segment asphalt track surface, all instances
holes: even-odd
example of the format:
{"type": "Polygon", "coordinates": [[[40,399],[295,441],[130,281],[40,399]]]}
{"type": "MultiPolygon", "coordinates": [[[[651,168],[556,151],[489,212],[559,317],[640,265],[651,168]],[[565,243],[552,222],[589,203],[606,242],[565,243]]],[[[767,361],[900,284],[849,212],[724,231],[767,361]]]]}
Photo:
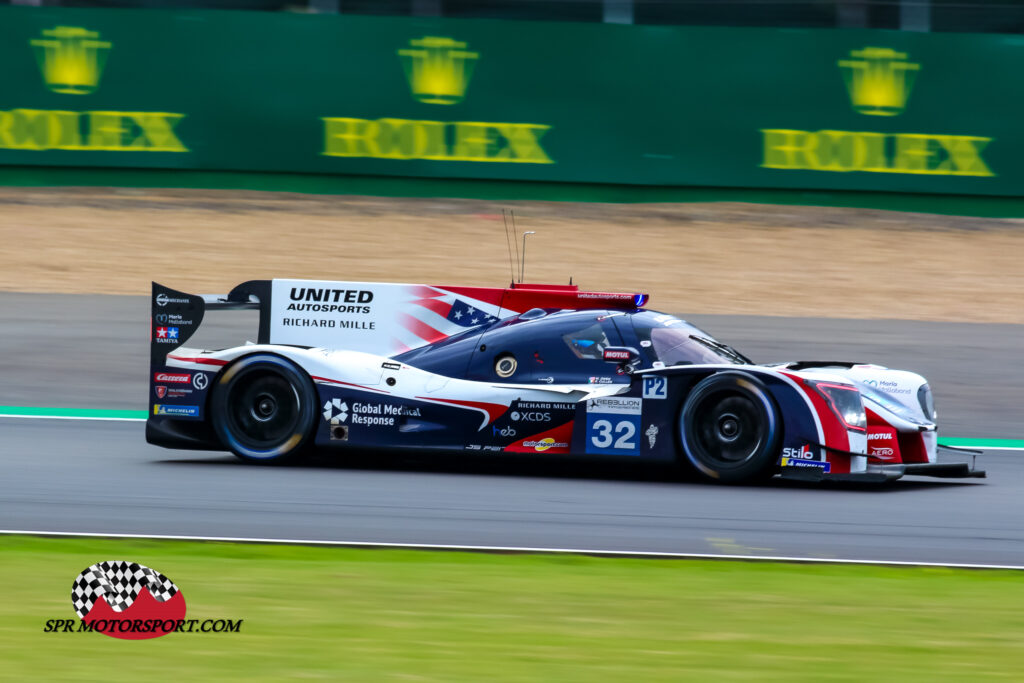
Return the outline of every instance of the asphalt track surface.
{"type": "MultiPolygon", "coordinates": [[[[979,459],[990,479],[961,482],[909,478],[885,487],[819,486],[774,481],[759,487],[727,488],[681,480],[665,468],[634,469],[567,463],[360,456],[286,468],[249,467],[222,453],[169,451],[144,444],[142,423],[0,418],[0,528],[47,531],[275,538],[396,543],[572,548],[645,552],[682,552],[902,561],[1024,565],[1024,453],[990,452],[979,459]]],[[[1019,406],[1024,384],[1024,326],[694,315],[688,318],[760,361],[813,358],[864,360],[921,371],[936,389],[943,434],[955,436],[1024,438],[1019,406]]],[[[146,404],[147,298],[131,297],[0,294],[0,405],[142,409],[146,404]]],[[[221,331],[236,342],[254,328],[254,321],[236,319],[221,331]]]]}

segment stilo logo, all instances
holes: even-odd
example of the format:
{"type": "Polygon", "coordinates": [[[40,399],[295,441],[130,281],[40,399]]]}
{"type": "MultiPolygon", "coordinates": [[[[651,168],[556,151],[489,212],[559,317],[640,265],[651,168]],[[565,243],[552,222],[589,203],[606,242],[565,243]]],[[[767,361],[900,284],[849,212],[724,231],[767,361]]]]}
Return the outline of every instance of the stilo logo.
{"type": "Polygon", "coordinates": [[[82,571],[72,585],[71,598],[74,610],[90,630],[119,639],[148,639],[162,636],[173,631],[185,616],[186,606],[184,596],[175,584],[158,571],[134,562],[120,561],[109,561],[95,564],[82,571]]]}
{"type": "Polygon", "coordinates": [[[80,27],[58,26],[53,29],[42,31],[44,38],[31,40],[41,72],[48,88],[54,92],[63,94],[89,95],[98,88],[108,51],[113,47],[110,42],[98,40],[100,34],[80,27]]]}
{"type": "Polygon", "coordinates": [[[410,40],[410,48],[398,50],[414,98],[419,102],[431,104],[451,105],[463,101],[479,53],[466,50],[467,44],[446,37],[426,36],[418,40],[410,40]]]}
{"type": "Polygon", "coordinates": [[[854,110],[861,114],[877,116],[895,116],[901,114],[906,107],[920,64],[906,61],[907,53],[898,52],[889,48],[866,47],[860,50],[851,50],[849,59],[839,60],[838,64],[843,73],[854,110]]]}

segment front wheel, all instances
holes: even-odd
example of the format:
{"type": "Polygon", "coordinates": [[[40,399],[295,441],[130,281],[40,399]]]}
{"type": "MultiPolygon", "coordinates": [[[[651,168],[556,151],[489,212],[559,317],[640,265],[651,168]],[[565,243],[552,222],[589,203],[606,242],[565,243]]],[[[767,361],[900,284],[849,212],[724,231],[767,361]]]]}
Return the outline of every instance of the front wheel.
{"type": "Polygon", "coordinates": [[[678,427],[684,456],[704,477],[723,483],[744,483],[771,476],[778,457],[782,428],[778,409],[764,384],[746,373],[725,372],[712,375],[698,383],[686,400],[680,412],[678,427]]]}
{"type": "Polygon", "coordinates": [[[294,459],[300,454],[311,437],[317,413],[316,392],[307,375],[289,360],[271,354],[257,354],[241,358],[229,366],[218,376],[211,398],[211,414],[214,429],[223,444],[242,460],[261,463],[279,463],[294,459]]]}

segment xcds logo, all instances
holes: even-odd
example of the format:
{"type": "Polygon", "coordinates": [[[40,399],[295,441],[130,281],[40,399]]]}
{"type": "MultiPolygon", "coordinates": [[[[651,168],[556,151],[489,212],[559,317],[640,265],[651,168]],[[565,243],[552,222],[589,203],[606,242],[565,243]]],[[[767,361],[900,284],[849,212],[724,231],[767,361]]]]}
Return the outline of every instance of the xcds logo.
{"type": "Polygon", "coordinates": [[[499,428],[493,425],[492,426],[492,436],[511,437],[515,437],[517,433],[516,430],[510,427],[504,428],[499,428]]]}
{"type": "Polygon", "coordinates": [[[72,604],[80,619],[92,630],[114,638],[129,639],[146,639],[160,637],[173,631],[184,618],[186,611],[185,599],[178,587],[165,576],[157,571],[134,562],[110,561],[95,564],[82,571],[74,581],[71,593],[72,604]]]}
{"type": "Polygon", "coordinates": [[[513,411],[510,415],[512,421],[539,422],[548,422],[551,418],[550,413],[542,412],[523,412],[513,411]]]}

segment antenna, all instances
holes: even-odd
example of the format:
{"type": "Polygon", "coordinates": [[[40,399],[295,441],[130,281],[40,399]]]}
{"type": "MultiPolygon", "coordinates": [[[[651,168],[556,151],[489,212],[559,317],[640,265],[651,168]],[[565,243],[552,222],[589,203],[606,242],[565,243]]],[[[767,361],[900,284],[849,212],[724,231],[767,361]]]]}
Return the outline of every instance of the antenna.
{"type": "Polygon", "coordinates": [[[525,231],[522,238],[523,244],[521,265],[520,272],[520,283],[522,285],[525,271],[526,240],[526,237],[529,235],[536,234],[535,231],[525,231]]]}
{"type": "Polygon", "coordinates": [[[514,233],[510,233],[507,212],[507,210],[503,208],[502,213],[505,230],[506,240],[510,264],[510,277],[513,284],[515,283],[515,278],[513,254],[514,233]]]}
{"type": "MultiPolygon", "coordinates": [[[[510,219],[511,217],[512,233],[512,241],[515,247],[516,251],[516,260],[519,260],[519,255],[518,244],[515,239],[516,229],[514,210],[509,208],[510,219]]],[[[522,282],[522,275],[520,270],[520,282],[522,282]]]]}

